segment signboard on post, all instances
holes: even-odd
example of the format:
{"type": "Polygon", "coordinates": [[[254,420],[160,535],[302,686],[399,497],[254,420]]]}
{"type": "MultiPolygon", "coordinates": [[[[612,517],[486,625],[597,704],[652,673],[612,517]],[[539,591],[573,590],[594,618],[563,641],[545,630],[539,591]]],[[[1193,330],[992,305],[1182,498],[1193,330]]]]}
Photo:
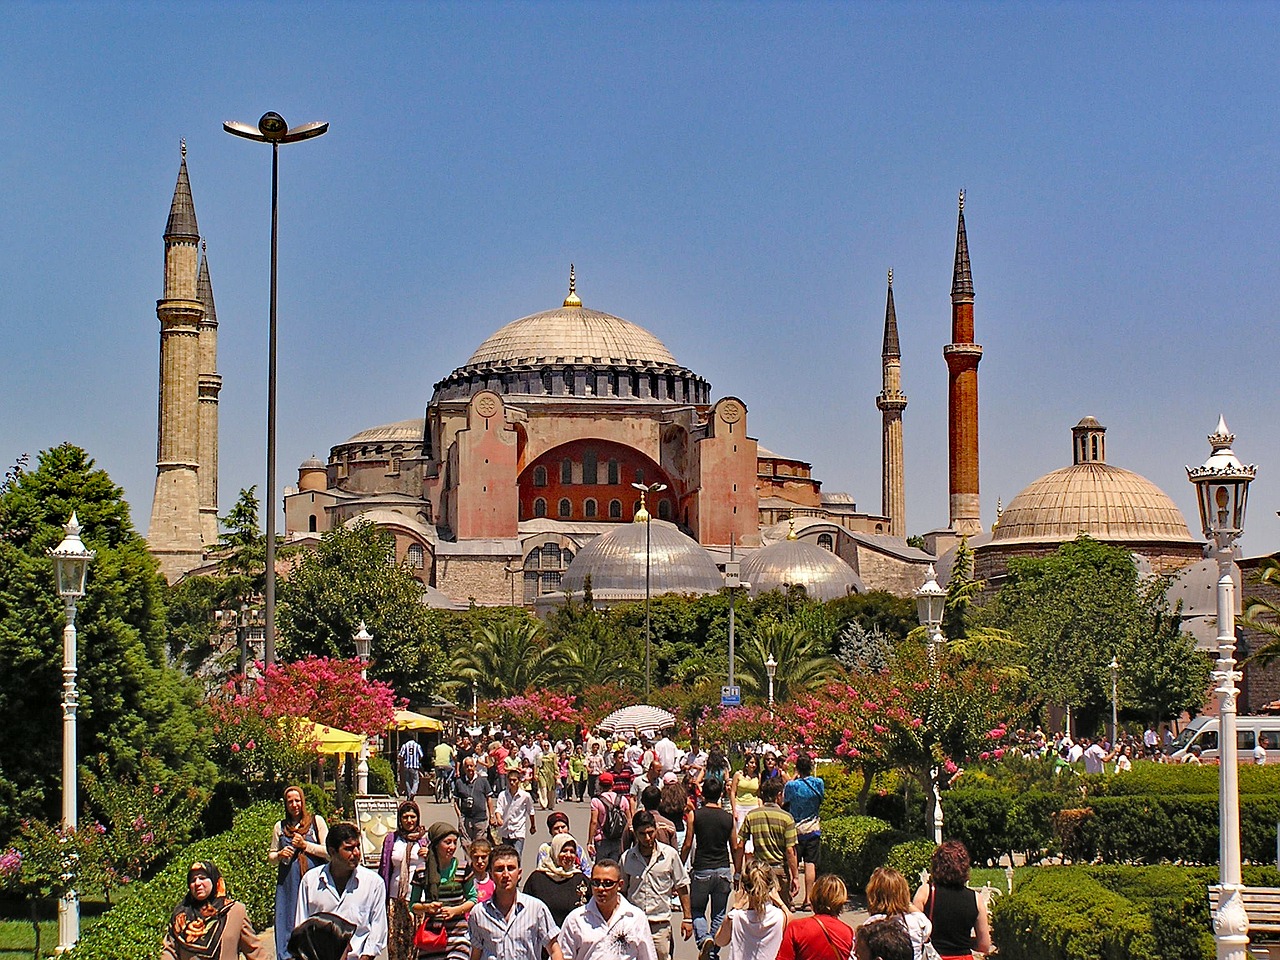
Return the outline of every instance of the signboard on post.
{"type": "Polygon", "coordinates": [[[741,690],[740,685],[734,685],[722,685],[721,690],[721,706],[730,707],[741,706],[741,690]]]}

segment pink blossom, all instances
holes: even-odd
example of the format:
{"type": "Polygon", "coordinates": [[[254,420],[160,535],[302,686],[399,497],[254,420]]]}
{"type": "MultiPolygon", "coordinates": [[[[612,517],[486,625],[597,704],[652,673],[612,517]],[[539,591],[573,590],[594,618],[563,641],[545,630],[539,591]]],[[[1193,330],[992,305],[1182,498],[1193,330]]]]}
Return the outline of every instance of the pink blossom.
{"type": "Polygon", "coordinates": [[[1002,748],[998,748],[994,750],[992,755],[997,759],[1001,759],[1005,754],[1005,750],[1002,748]]]}
{"type": "Polygon", "coordinates": [[[240,744],[236,743],[232,743],[230,747],[231,752],[236,753],[240,752],[240,744]]]}
{"type": "Polygon", "coordinates": [[[888,728],[880,724],[873,724],[873,729],[876,734],[884,734],[888,728]]]}
{"type": "Polygon", "coordinates": [[[985,761],[990,759],[991,755],[988,751],[983,751],[980,755],[980,759],[985,761]]]}

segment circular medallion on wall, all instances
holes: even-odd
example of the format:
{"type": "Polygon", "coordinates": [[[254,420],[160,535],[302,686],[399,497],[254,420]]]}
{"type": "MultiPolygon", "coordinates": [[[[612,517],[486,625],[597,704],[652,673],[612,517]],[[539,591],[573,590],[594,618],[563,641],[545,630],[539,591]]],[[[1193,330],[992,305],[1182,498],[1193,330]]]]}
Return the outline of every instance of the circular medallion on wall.
{"type": "Polygon", "coordinates": [[[478,414],[484,418],[488,419],[492,417],[498,412],[499,404],[497,397],[490,393],[482,393],[475,399],[475,408],[478,414]]]}
{"type": "Polygon", "coordinates": [[[722,420],[727,423],[734,423],[740,420],[743,416],[744,410],[741,404],[735,400],[726,400],[719,406],[719,415],[722,420]]]}

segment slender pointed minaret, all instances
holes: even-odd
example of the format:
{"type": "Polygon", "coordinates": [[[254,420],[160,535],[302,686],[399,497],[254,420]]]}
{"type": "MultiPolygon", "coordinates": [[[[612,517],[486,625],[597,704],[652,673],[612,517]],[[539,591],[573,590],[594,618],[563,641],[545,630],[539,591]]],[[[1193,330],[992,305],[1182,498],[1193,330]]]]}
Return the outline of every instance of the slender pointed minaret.
{"type": "Polygon", "coordinates": [[[203,308],[203,316],[199,325],[198,424],[198,452],[199,508],[202,540],[206,548],[213,546],[218,540],[218,409],[221,379],[217,372],[217,346],[218,324],[208,264],[207,245],[202,242],[202,254],[197,282],[197,297],[203,308]]]}
{"type": "Polygon", "coordinates": [[[978,368],[984,348],[974,342],[973,287],[964,215],[965,193],[959,193],[959,209],[952,291],[952,342],[943,348],[949,375],[949,528],[961,537],[982,533],[979,492],[978,368]]]}
{"type": "Polygon", "coordinates": [[[882,514],[889,519],[889,533],[894,536],[906,537],[902,415],[908,401],[901,389],[901,358],[893,290],[893,269],[888,270],[888,285],[882,353],[882,391],[875,401],[882,414],[882,514]]]}
{"type": "Polygon", "coordinates": [[[197,292],[199,235],[186,164],[186,143],[182,141],[181,162],[165,232],[164,297],[156,303],[160,327],[160,355],[157,475],[147,546],[157,558],[162,573],[171,583],[203,560],[199,502],[198,468],[199,464],[198,379],[200,360],[200,327],[205,311],[197,292]]]}

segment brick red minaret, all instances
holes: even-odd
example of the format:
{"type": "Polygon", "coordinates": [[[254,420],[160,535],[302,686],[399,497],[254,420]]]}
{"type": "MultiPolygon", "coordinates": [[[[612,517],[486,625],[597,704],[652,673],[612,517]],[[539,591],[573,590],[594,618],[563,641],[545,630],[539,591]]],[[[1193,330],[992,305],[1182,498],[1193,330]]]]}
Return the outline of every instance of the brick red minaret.
{"type": "Polygon", "coordinates": [[[984,349],[974,341],[973,287],[964,216],[964,191],[959,193],[959,209],[952,291],[952,342],[943,347],[949,375],[949,497],[950,529],[960,536],[971,536],[982,532],[979,492],[978,392],[978,366],[984,349]]]}

